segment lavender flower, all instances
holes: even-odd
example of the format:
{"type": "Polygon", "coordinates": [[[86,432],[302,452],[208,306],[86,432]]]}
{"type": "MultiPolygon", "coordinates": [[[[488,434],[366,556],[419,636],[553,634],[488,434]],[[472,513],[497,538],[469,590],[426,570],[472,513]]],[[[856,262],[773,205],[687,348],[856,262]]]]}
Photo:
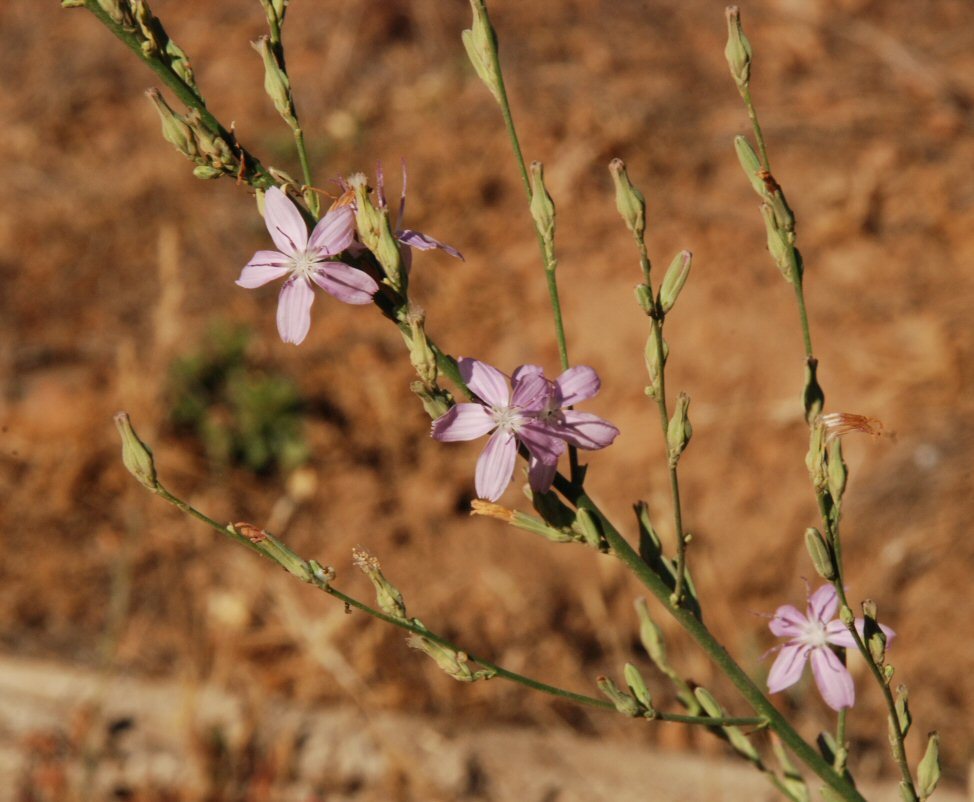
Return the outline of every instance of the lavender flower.
{"type": "Polygon", "coordinates": [[[498,500],[512,479],[519,442],[524,444],[530,454],[529,484],[537,493],[549,490],[558,458],[565,448],[565,443],[551,434],[547,426],[537,417],[546,406],[551,384],[540,375],[525,376],[512,390],[508,387],[508,378],[496,368],[474,359],[461,358],[458,362],[461,377],[480,401],[457,404],[433,422],[431,434],[433,438],[443,442],[472,440],[493,432],[477,463],[475,484],[478,497],[492,501],[498,500]]]}
{"type": "Polygon", "coordinates": [[[348,207],[333,208],[320,219],[309,236],[304,220],[294,203],[276,186],[265,193],[264,209],[265,224],[278,250],[257,252],[243,269],[236,283],[241,287],[254,288],[290,274],[280,291],[277,314],[278,329],[283,342],[299,344],[304,340],[310,327],[310,311],[314,298],[311,281],[342,302],[353,304],[368,304],[379,288],[375,280],[363,272],[330,257],[337,256],[351,244],[355,231],[354,215],[348,207]]]}
{"type": "MultiPolygon", "coordinates": [[[[770,693],[777,693],[795,684],[801,677],[806,663],[810,660],[816,684],[827,705],[836,711],[854,706],[855,692],[851,674],[831,647],[856,648],[855,640],[844,623],[835,617],[839,602],[835,588],[830,585],[823,585],[810,595],[807,601],[807,613],[803,615],[795,606],[783,605],[777,609],[769,624],[772,634],[789,639],[782,647],[770,670],[767,681],[770,693]]],[[[892,639],[896,633],[884,625],[880,625],[888,640],[892,639]]],[[[862,618],[855,620],[855,625],[861,636],[864,623],[862,618]]]]}

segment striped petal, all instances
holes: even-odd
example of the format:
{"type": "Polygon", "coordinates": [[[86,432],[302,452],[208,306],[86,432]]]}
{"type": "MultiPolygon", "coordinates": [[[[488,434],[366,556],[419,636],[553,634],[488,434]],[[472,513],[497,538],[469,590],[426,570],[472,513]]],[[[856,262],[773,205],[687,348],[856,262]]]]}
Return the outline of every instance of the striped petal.
{"type": "Polygon", "coordinates": [[[269,233],[280,251],[288,256],[292,256],[306,249],[308,238],[307,228],[303,218],[294,203],[278,187],[271,187],[264,195],[264,219],[269,233]]]}
{"type": "Polygon", "coordinates": [[[476,466],[475,481],[476,491],[479,498],[495,502],[499,499],[512,479],[517,453],[517,449],[514,435],[510,432],[498,429],[491,437],[479,458],[476,466]]]}
{"type": "Polygon", "coordinates": [[[849,672],[832,650],[826,647],[819,647],[812,650],[811,663],[816,684],[826,704],[834,710],[839,710],[852,707],[855,702],[855,694],[853,681],[849,672]]]}
{"type": "Polygon", "coordinates": [[[378,291],[379,286],[373,278],[364,272],[343,263],[334,261],[320,263],[311,277],[314,282],[325,291],[344,303],[361,305],[370,303],[374,294],[378,291]]]}
{"type": "Polygon", "coordinates": [[[286,343],[300,344],[306,337],[310,327],[310,311],[314,298],[314,293],[310,285],[305,279],[298,277],[291,277],[282,287],[279,298],[277,314],[277,324],[281,338],[286,343]]]}
{"type": "Polygon", "coordinates": [[[454,406],[432,423],[431,434],[433,438],[442,442],[449,442],[473,440],[490,432],[497,425],[493,418],[482,405],[474,403],[461,403],[454,406]]]}

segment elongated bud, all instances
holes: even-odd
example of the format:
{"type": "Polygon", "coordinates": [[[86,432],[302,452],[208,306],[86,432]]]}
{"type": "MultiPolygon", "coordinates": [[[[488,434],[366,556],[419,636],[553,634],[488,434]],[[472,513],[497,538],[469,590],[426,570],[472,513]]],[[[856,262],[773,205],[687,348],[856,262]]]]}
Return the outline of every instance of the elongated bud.
{"type": "Polygon", "coordinates": [[[250,44],[261,56],[264,64],[265,76],[264,87],[267,94],[271,99],[276,109],[289,126],[296,128],[298,124],[294,110],[289,79],[280,64],[268,36],[262,36],[250,44]]]}
{"type": "Polygon", "coordinates": [[[817,379],[817,372],[818,360],[813,357],[809,357],[806,362],[805,369],[805,377],[802,395],[802,402],[805,413],[806,422],[811,425],[821,413],[824,405],[824,393],[817,379]]]}
{"type": "Polygon", "coordinates": [[[226,174],[225,171],[206,165],[199,165],[193,169],[193,175],[199,179],[208,180],[219,178],[226,174]]]}
{"type": "Polygon", "coordinates": [[[469,665],[469,659],[466,653],[462,651],[457,651],[416,634],[411,634],[406,641],[409,647],[421,651],[429,656],[438,666],[442,670],[457,681],[466,682],[471,682],[482,679],[489,679],[494,676],[496,672],[488,670],[473,672],[469,665]]]}
{"type": "Polygon", "coordinates": [[[633,506],[639,528],[639,555],[648,563],[655,563],[662,555],[662,543],[652,523],[647,503],[640,500],[633,506]]]}
{"type": "Polygon", "coordinates": [[[361,172],[348,177],[347,182],[355,194],[356,220],[357,229],[362,242],[375,256],[386,273],[388,284],[398,291],[402,291],[401,256],[398,245],[390,227],[387,210],[377,208],[372,202],[366,177],[361,172]]]}
{"type": "Polygon", "coordinates": [[[379,560],[362,547],[358,547],[353,550],[353,562],[369,579],[375,588],[377,604],[382,611],[392,617],[404,621],[408,620],[405,606],[402,595],[399,590],[392,585],[383,574],[379,560]]]}
{"type": "Polygon", "coordinates": [[[651,287],[643,283],[639,283],[635,288],[635,294],[636,300],[642,310],[649,316],[653,316],[656,312],[655,301],[651,287]]]}
{"type": "Polygon", "coordinates": [[[879,625],[877,606],[874,600],[868,599],[861,604],[864,615],[863,636],[871,656],[875,664],[880,666],[884,663],[887,637],[879,625]]]}
{"type": "Polygon", "coordinates": [[[227,169],[237,165],[237,160],[230,146],[221,135],[210,130],[203,121],[198,109],[189,110],[183,118],[191,130],[195,139],[199,155],[197,162],[211,166],[218,169],[227,169]]]}
{"type": "Polygon", "coordinates": [[[640,713],[639,706],[634,698],[620,690],[611,679],[603,676],[599,676],[596,681],[598,688],[614,705],[618,712],[631,717],[637,717],[640,713]]]}
{"type": "Polygon", "coordinates": [[[175,113],[162,96],[159,91],[153,88],[146,91],[146,95],[156,108],[161,120],[162,132],[165,139],[187,158],[195,159],[198,154],[195,138],[189,126],[182,117],[175,113]]]}
{"type": "Polygon", "coordinates": [[[667,426],[667,441],[670,464],[675,465],[690,441],[692,434],[692,428],[688,416],[689,396],[685,393],[680,393],[676,400],[675,410],[667,426]]]}
{"type": "Polygon", "coordinates": [[[660,290],[660,303],[663,313],[668,312],[674,305],[689,275],[692,261],[692,254],[685,250],[679,253],[671,263],[665,274],[660,290]]]}
{"type": "Polygon", "coordinates": [[[656,326],[652,326],[644,351],[644,359],[650,384],[646,389],[646,394],[651,397],[655,396],[659,389],[661,372],[668,358],[669,352],[668,345],[656,326]],[[662,354],[662,360],[659,359],[662,354]]]}
{"type": "Polygon", "coordinates": [[[740,135],[734,138],[735,151],[744,172],[756,193],[765,201],[770,200],[770,194],[763,178],[763,171],[758,157],[747,139],[740,135]]]}
{"type": "Polygon", "coordinates": [[[929,734],[927,747],[924,756],[921,760],[917,771],[918,785],[918,790],[921,800],[925,800],[932,795],[938,784],[941,776],[941,771],[939,755],[939,735],[936,731],[929,734]]]}
{"type": "Polygon", "coordinates": [[[532,195],[530,205],[530,211],[543,242],[546,256],[546,269],[553,269],[555,224],[555,218],[556,212],[554,204],[544,184],[543,165],[537,161],[533,161],[530,166],[532,195]]]}
{"type": "Polygon", "coordinates": [[[808,528],[805,533],[805,545],[816,571],[822,578],[831,581],[837,576],[832,551],[817,528],[808,528]]]}
{"type": "Polygon", "coordinates": [[[643,597],[636,600],[635,607],[640,623],[640,640],[650,659],[662,670],[667,674],[669,667],[665,644],[662,632],[650,616],[647,603],[643,597]]]}
{"type": "Polygon", "coordinates": [[[621,159],[616,158],[610,162],[609,167],[615,188],[615,198],[618,211],[629,230],[641,239],[645,233],[646,213],[645,197],[630,181],[625,164],[621,159]]]}
{"type": "Polygon", "coordinates": [[[847,484],[848,470],[842,454],[841,440],[837,438],[828,443],[827,449],[828,457],[828,489],[833,500],[837,503],[841,502],[847,484]]]}
{"type": "Polygon", "coordinates": [[[790,283],[795,284],[800,277],[800,269],[796,252],[785,231],[780,228],[770,205],[766,203],[761,206],[761,211],[766,227],[767,248],[784,278],[790,283]]]}
{"type": "Polygon", "coordinates": [[[129,9],[128,5],[120,0],[97,0],[99,7],[115,22],[121,25],[130,24],[131,22],[129,9]]]}
{"type": "MultiPolygon", "coordinates": [[[[739,727],[731,725],[725,725],[722,729],[732,747],[745,758],[760,765],[761,761],[758,753],[739,727]]],[[[715,718],[725,718],[727,714],[726,710],[721,706],[712,693],[702,686],[697,686],[693,692],[701,706],[708,716],[715,718]]]]}
{"type": "Polygon", "coordinates": [[[310,564],[302,558],[268,532],[250,523],[243,522],[228,525],[228,529],[248,539],[257,549],[293,575],[305,582],[311,582],[313,574],[310,564]]]}
{"type": "Polygon", "coordinates": [[[473,16],[471,28],[462,31],[461,37],[469,59],[477,74],[499,104],[502,104],[502,96],[497,74],[497,38],[488,16],[483,0],[470,0],[473,16]]]}
{"type": "Polygon", "coordinates": [[[839,612],[839,617],[841,621],[847,628],[853,626],[855,621],[855,617],[853,611],[847,605],[841,605],[839,612]]]}
{"type": "Polygon", "coordinates": [[[145,0],[129,0],[129,7],[139,29],[137,33],[143,53],[147,56],[151,56],[159,52],[160,44],[155,20],[145,0]]]}
{"type": "Polygon", "coordinates": [[[154,491],[158,490],[158,482],[151,450],[137,435],[126,412],[119,412],[113,417],[122,441],[122,458],[125,468],[142,484],[150,490],[154,491]]]}
{"type": "Polygon", "coordinates": [[[631,663],[626,663],[624,667],[624,676],[627,684],[632,694],[643,709],[643,715],[650,718],[655,714],[652,697],[647,687],[644,679],[636,666],[631,663]]]}
{"type": "Polygon", "coordinates": [[[532,492],[528,488],[527,492],[534,508],[539,514],[543,520],[557,529],[567,529],[573,527],[576,521],[576,512],[562,502],[558,496],[553,491],[541,492],[532,492]]]}
{"type": "Polygon", "coordinates": [[[901,683],[896,690],[895,703],[895,709],[899,728],[901,735],[905,738],[909,731],[912,725],[912,715],[909,706],[909,698],[907,686],[901,683]]]}
{"type": "Polygon", "coordinates": [[[453,404],[453,399],[449,392],[438,387],[428,387],[421,381],[410,383],[410,390],[419,397],[427,414],[434,420],[447,412],[453,404]]]}
{"type": "Polygon", "coordinates": [[[584,542],[590,546],[597,549],[601,549],[603,545],[603,536],[601,527],[595,515],[587,508],[578,509],[572,529],[579,534],[584,542]]]}
{"type": "Polygon", "coordinates": [[[409,352],[410,361],[422,382],[428,387],[432,388],[436,381],[438,372],[436,358],[425,332],[425,312],[415,307],[411,307],[405,318],[411,332],[408,336],[404,335],[409,352]]]}
{"type": "Polygon", "coordinates": [[[905,782],[901,782],[899,785],[900,797],[903,802],[920,802],[909,784],[905,782]]]}
{"type": "Polygon", "coordinates": [[[809,450],[806,455],[806,463],[812,483],[816,491],[823,491],[827,486],[828,480],[825,456],[825,430],[820,420],[810,426],[810,435],[809,450]]]}
{"type": "Polygon", "coordinates": [[[732,75],[741,93],[747,88],[749,82],[752,53],[752,48],[742,29],[739,10],[737,6],[728,6],[725,11],[728,27],[728,39],[724,52],[732,75]]]}
{"type": "Polygon", "coordinates": [[[557,529],[538,519],[520,512],[506,508],[497,504],[480,500],[472,500],[471,505],[471,515],[480,515],[500,520],[512,526],[540,535],[550,541],[559,543],[572,542],[576,539],[571,535],[557,529]]]}
{"type": "Polygon", "coordinates": [[[329,585],[336,577],[335,569],[330,565],[323,566],[315,560],[308,560],[307,564],[311,572],[313,582],[320,586],[325,587],[329,585]]]}

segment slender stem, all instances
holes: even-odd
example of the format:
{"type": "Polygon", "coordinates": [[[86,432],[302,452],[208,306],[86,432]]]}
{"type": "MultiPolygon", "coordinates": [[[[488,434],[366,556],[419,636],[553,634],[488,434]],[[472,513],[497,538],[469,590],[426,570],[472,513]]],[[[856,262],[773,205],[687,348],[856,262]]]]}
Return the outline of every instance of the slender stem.
{"type": "Polygon", "coordinates": [[[810,329],[803,289],[802,280],[801,276],[797,276],[793,284],[797,303],[801,327],[806,358],[813,358],[813,352],[810,329]]]}
{"type": "Polygon", "coordinates": [[[847,709],[843,708],[838,711],[835,741],[836,739],[836,750],[835,759],[833,765],[836,771],[844,771],[844,762],[840,758],[845,748],[846,740],[847,709]]]}
{"type": "Polygon", "coordinates": [[[852,802],[864,802],[864,798],[845,778],[838,775],[829,764],[797,732],[711,633],[707,627],[688,609],[670,604],[670,591],[666,583],[645,564],[638,554],[585,493],[582,489],[572,486],[559,475],[555,480],[558,491],[577,507],[587,508],[599,518],[605,535],[616,556],[627,565],[640,581],[662,604],[732,682],[754,711],[768,720],[768,724],[799,759],[843,798],[852,802]]]}
{"type": "MultiPolygon", "coordinates": [[[[306,147],[302,128],[296,125],[292,129],[303,176],[305,187],[314,187],[314,182],[306,147]]],[[[315,191],[305,192],[304,197],[308,201],[310,210],[313,216],[317,219],[320,211],[320,201],[316,192],[315,191]]]]}
{"type": "Polygon", "coordinates": [[[85,0],[85,8],[92,13],[143,62],[147,65],[186,106],[197,110],[202,121],[213,133],[217,134],[236,149],[243,165],[242,179],[254,187],[264,189],[277,185],[275,180],[257,158],[236,142],[235,135],[226,129],[208,110],[203,99],[197,91],[187,84],[160,59],[144,53],[136,37],[113,20],[100,6],[97,0],[85,0]]]}
{"type": "Polygon", "coordinates": [[[767,172],[771,172],[770,164],[762,130],[758,120],[756,109],[752,101],[749,85],[745,84],[741,91],[742,98],[745,104],[759,150],[759,155],[762,166],[767,172]]]}
{"type": "Polygon", "coordinates": [[[570,365],[568,355],[563,322],[555,269],[546,269],[545,273],[549,295],[551,301],[558,348],[561,365],[563,371],[568,369],[570,365]]]}

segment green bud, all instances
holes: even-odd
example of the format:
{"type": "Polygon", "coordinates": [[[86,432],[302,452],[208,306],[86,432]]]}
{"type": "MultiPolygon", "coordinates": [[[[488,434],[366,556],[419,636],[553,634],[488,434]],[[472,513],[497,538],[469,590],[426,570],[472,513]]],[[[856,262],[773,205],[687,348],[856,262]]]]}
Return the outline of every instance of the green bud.
{"type": "Polygon", "coordinates": [[[402,621],[408,620],[403,598],[399,590],[392,585],[383,574],[379,560],[361,547],[353,549],[353,562],[369,579],[375,588],[377,605],[383,612],[392,617],[402,621]]]}
{"type": "Polygon", "coordinates": [[[84,7],[86,3],[86,0],[61,0],[62,9],[73,8],[84,7]]]}
{"type": "Polygon", "coordinates": [[[639,283],[635,288],[635,295],[637,302],[643,311],[648,315],[653,315],[655,312],[655,301],[651,287],[643,283],[639,283]]]}
{"type": "Polygon", "coordinates": [[[248,522],[237,522],[227,526],[228,531],[246,538],[261,552],[297,578],[304,582],[312,582],[313,572],[309,563],[268,532],[248,522]]]}
{"type": "Polygon", "coordinates": [[[119,412],[113,417],[122,441],[122,458],[125,468],[142,484],[150,490],[156,491],[159,486],[151,450],[137,435],[126,412],[119,412]]]}
{"type": "Polygon", "coordinates": [[[651,719],[655,714],[651,695],[647,687],[644,679],[636,666],[630,663],[626,663],[624,669],[624,676],[632,694],[643,708],[643,715],[651,719]]]}
{"type": "Polygon", "coordinates": [[[145,0],[129,0],[129,6],[139,29],[138,33],[142,50],[145,55],[150,57],[159,52],[160,46],[158,34],[158,24],[151,12],[145,0]]]}
{"type": "Polygon", "coordinates": [[[596,681],[598,687],[601,692],[611,700],[617,711],[627,716],[634,717],[638,716],[640,712],[639,706],[634,698],[620,690],[609,677],[599,676],[596,681]]]}
{"type": "Polygon", "coordinates": [[[728,27],[728,39],[725,49],[725,54],[733,79],[742,93],[749,83],[752,52],[751,46],[742,29],[739,9],[735,6],[728,6],[725,11],[728,27]]]}
{"type": "Polygon", "coordinates": [[[528,489],[528,494],[534,508],[539,514],[543,520],[557,529],[567,529],[575,526],[577,513],[562,502],[558,496],[553,491],[541,492],[533,492],[528,489]]]}
{"type": "Polygon", "coordinates": [[[646,213],[645,197],[630,181],[624,162],[617,158],[610,161],[609,168],[615,188],[615,196],[617,208],[626,225],[635,235],[641,239],[645,231],[646,213]]]}
{"type": "Polygon", "coordinates": [[[452,396],[446,391],[438,387],[428,387],[421,381],[410,383],[410,390],[419,397],[427,414],[434,420],[440,417],[448,411],[452,405],[452,396]]]}
{"type": "Polygon", "coordinates": [[[219,133],[215,133],[209,129],[202,119],[198,109],[193,108],[189,110],[183,118],[192,131],[200,158],[196,158],[199,163],[207,163],[214,168],[221,169],[236,165],[237,160],[230,146],[219,133]]]}
{"type": "Polygon", "coordinates": [[[817,380],[817,370],[818,360],[813,357],[809,357],[806,362],[805,373],[805,378],[802,395],[802,402],[805,413],[806,422],[811,425],[820,415],[824,405],[824,393],[817,380]]]}
{"type": "Polygon", "coordinates": [[[601,550],[603,543],[603,536],[601,527],[597,518],[588,508],[579,508],[575,517],[575,521],[571,528],[580,535],[583,541],[591,547],[601,550]]]}
{"type": "Polygon", "coordinates": [[[878,613],[875,601],[868,599],[862,602],[862,608],[864,615],[864,621],[863,638],[866,643],[871,657],[877,666],[881,666],[884,662],[887,637],[878,624],[878,613]]]}
{"type": "Polygon", "coordinates": [[[411,648],[421,651],[433,659],[439,668],[457,681],[466,682],[471,682],[481,679],[488,679],[494,676],[495,672],[486,670],[475,672],[471,670],[466,653],[457,651],[414,633],[407,638],[407,645],[411,648]]]}
{"type": "Polygon", "coordinates": [[[895,668],[890,664],[888,664],[883,667],[883,674],[887,684],[891,681],[895,673],[895,668]]]}
{"type": "Polygon", "coordinates": [[[403,333],[409,352],[410,361],[421,381],[428,387],[433,387],[436,381],[438,372],[436,358],[425,332],[425,313],[416,307],[411,306],[405,317],[405,321],[409,328],[409,334],[403,333]]]}
{"type": "Polygon", "coordinates": [[[674,305],[688,277],[691,267],[692,255],[689,251],[683,250],[675,257],[666,272],[660,290],[660,303],[663,313],[668,312],[674,305]]]}
{"type": "Polygon", "coordinates": [[[805,533],[805,540],[806,548],[817,572],[822,578],[830,581],[834,579],[837,575],[831,550],[818,529],[808,528],[805,533]]]}
{"type": "Polygon", "coordinates": [[[690,441],[692,434],[692,428],[688,416],[689,396],[681,391],[676,400],[676,407],[667,427],[667,442],[670,464],[675,465],[690,441]]]}
{"type": "Polygon", "coordinates": [[[848,474],[848,470],[842,454],[841,438],[836,437],[830,441],[827,447],[828,457],[828,487],[830,495],[836,503],[840,502],[845,491],[848,474]]]}
{"type": "Polygon", "coordinates": [[[795,283],[794,277],[795,273],[792,269],[794,257],[792,248],[784,232],[780,229],[770,206],[766,203],[761,206],[761,211],[766,227],[767,248],[783,276],[790,283],[795,283]]]}
{"type": "Polygon", "coordinates": [[[901,683],[896,690],[895,703],[895,707],[898,724],[901,735],[905,738],[909,731],[912,725],[912,715],[909,706],[909,698],[907,686],[901,683]]]}
{"type": "Polygon", "coordinates": [[[929,734],[927,747],[924,755],[919,764],[917,773],[918,783],[918,789],[921,800],[925,800],[932,795],[938,784],[941,777],[941,771],[939,755],[939,735],[936,731],[929,734]]]}
{"type": "Polygon", "coordinates": [[[398,291],[403,289],[399,246],[391,230],[387,210],[378,208],[372,203],[366,178],[361,172],[348,177],[347,182],[354,192],[356,201],[356,226],[362,242],[375,256],[386,273],[388,284],[398,291]]]}
{"type": "Polygon", "coordinates": [[[224,176],[225,172],[216,168],[206,165],[199,165],[192,171],[195,177],[206,180],[214,179],[224,176]]]}
{"type": "Polygon", "coordinates": [[[651,384],[646,389],[646,394],[652,397],[658,392],[661,370],[659,355],[662,350],[662,366],[664,366],[668,358],[669,350],[668,345],[659,332],[658,327],[653,326],[648,337],[644,351],[644,359],[647,371],[651,384]],[[662,339],[662,349],[657,347],[658,338],[662,339]]]}
{"type": "Polygon", "coordinates": [[[658,560],[662,554],[662,548],[661,541],[652,523],[646,502],[640,500],[634,506],[640,533],[639,546],[639,553],[643,560],[650,564],[658,560]]]}
{"type": "Polygon", "coordinates": [[[669,667],[664,639],[662,632],[650,616],[645,598],[638,598],[635,603],[636,611],[640,621],[640,640],[650,659],[666,674],[669,667]]]}
{"type": "Polygon", "coordinates": [[[818,492],[826,488],[828,482],[827,469],[825,458],[825,429],[821,421],[817,420],[810,428],[810,439],[809,450],[806,455],[806,465],[813,485],[818,492]]]}
{"type": "Polygon", "coordinates": [[[900,782],[899,787],[900,795],[903,802],[918,802],[918,799],[910,785],[905,782],[900,782]]]}
{"type": "Polygon", "coordinates": [[[471,515],[478,515],[496,519],[521,529],[541,536],[550,541],[559,543],[574,542],[575,538],[570,534],[555,528],[543,521],[515,510],[509,509],[495,503],[477,499],[471,502],[471,515]]]}
{"type": "Polygon", "coordinates": [[[277,56],[267,36],[262,36],[250,44],[261,56],[264,64],[265,74],[264,88],[278,112],[291,128],[296,128],[298,124],[295,114],[289,79],[278,60],[277,56]]]}
{"type": "Polygon", "coordinates": [[[336,577],[335,569],[331,566],[323,566],[315,560],[308,560],[307,564],[311,572],[312,580],[320,586],[328,586],[336,577]]]}
{"type": "Polygon", "coordinates": [[[839,618],[846,627],[854,626],[855,618],[853,611],[847,606],[843,604],[839,611],[839,618]]]}
{"type": "Polygon", "coordinates": [[[461,31],[462,40],[470,61],[478,76],[492,94],[498,104],[502,104],[502,94],[498,78],[497,55],[497,38],[488,16],[483,0],[470,0],[473,15],[472,28],[461,31]]]}
{"type": "MultiPolygon", "coordinates": [[[[728,725],[721,728],[731,745],[741,756],[761,766],[761,759],[755,748],[738,726],[728,725]]],[[[721,706],[711,692],[702,686],[697,686],[693,692],[704,711],[709,716],[715,718],[723,718],[727,716],[726,710],[721,706]]]]}
{"type": "Polygon", "coordinates": [[[740,163],[752,187],[759,197],[766,201],[770,200],[770,194],[764,179],[765,174],[757,155],[746,138],[740,135],[734,138],[735,149],[740,163]]]}
{"type": "Polygon", "coordinates": [[[99,6],[115,23],[125,26],[131,25],[129,7],[120,0],[97,0],[99,6]]]}
{"type": "Polygon", "coordinates": [[[546,269],[554,269],[554,242],[556,209],[544,183],[543,166],[539,161],[533,161],[530,166],[532,192],[531,193],[530,211],[544,246],[546,258],[546,269]]]}
{"type": "Polygon", "coordinates": [[[161,120],[163,137],[181,153],[188,158],[195,159],[198,153],[194,136],[189,126],[181,116],[175,113],[162,96],[159,91],[153,88],[146,91],[146,95],[155,106],[161,120]]]}

